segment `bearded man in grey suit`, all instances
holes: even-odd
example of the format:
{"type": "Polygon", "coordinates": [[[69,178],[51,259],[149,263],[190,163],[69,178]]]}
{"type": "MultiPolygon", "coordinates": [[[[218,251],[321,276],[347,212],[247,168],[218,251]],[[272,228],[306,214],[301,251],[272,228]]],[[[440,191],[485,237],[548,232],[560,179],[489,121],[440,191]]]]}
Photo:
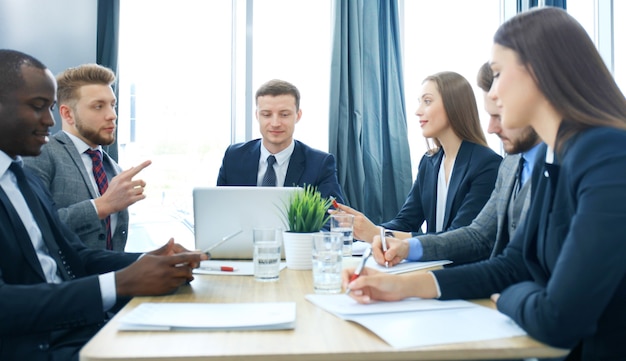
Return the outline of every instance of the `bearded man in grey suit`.
{"type": "Polygon", "coordinates": [[[449,259],[455,265],[478,261],[499,255],[509,242],[518,225],[522,224],[530,204],[531,182],[526,182],[530,177],[536,156],[541,158],[545,153],[545,147],[531,126],[518,129],[506,129],[501,126],[498,106],[494,101],[486,96],[493,82],[493,76],[489,63],[484,63],[478,74],[478,84],[484,92],[485,109],[490,116],[488,132],[497,135],[501,140],[507,155],[501,163],[495,185],[489,200],[470,225],[439,234],[425,234],[414,237],[398,232],[386,232],[387,252],[383,253],[381,238],[375,237],[372,245],[373,255],[377,263],[394,265],[405,259],[412,261],[423,261],[449,259]]]}
{"type": "Polygon", "coordinates": [[[51,140],[43,146],[40,157],[24,157],[25,165],[35,172],[43,181],[52,195],[57,206],[60,218],[89,248],[123,251],[126,245],[129,219],[127,207],[146,197],[143,192],[146,183],[142,180],[133,178],[144,168],[149,165],[151,161],[146,161],[136,167],[123,171],[115,161],[102,149],[102,145],[109,145],[114,142],[117,116],[115,110],[116,98],[111,86],[115,80],[115,75],[110,69],[96,64],[85,64],[64,71],[57,76],[59,113],[62,119],[62,130],[53,135],[51,140]],[[105,170],[100,179],[96,177],[99,169],[105,170]]]}

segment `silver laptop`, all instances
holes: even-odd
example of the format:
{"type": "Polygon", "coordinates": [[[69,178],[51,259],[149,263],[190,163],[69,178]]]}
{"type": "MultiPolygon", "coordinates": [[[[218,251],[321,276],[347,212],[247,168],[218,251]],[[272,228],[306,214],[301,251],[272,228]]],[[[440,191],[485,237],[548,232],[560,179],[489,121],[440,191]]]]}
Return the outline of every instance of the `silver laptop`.
{"type": "MultiPolygon", "coordinates": [[[[284,206],[294,192],[301,191],[303,188],[291,187],[249,187],[223,186],[221,187],[198,187],[193,189],[193,197],[195,240],[196,249],[204,250],[229,235],[242,231],[231,239],[220,245],[210,252],[213,259],[252,259],[253,246],[252,239],[252,229],[257,228],[277,228],[286,229],[284,218],[284,206]]],[[[282,251],[284,259],[284,246],[282,251]]]]}

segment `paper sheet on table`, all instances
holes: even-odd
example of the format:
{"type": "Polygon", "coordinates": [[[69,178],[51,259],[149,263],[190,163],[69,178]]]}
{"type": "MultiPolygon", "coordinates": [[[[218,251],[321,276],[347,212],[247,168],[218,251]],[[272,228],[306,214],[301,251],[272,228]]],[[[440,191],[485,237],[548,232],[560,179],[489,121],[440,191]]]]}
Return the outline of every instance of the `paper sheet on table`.
{"type": "Polygon", "coordinates": [[[474,307],[474,304],[463,300],[457,300],[441,301],[433,299],[427,299],[411,298],[395,302],[377,302],[370,304],[359,304],[349,296],[344,294],[335,294],[331,295],[317,294],[309,294],[305,296],[308,301],[329,312],[341,318],[347,318],[352,315],[361,315],[387,313],[405,312],[411,311],[474,307]]]}
{"type": "Polygon", "coordinates": [[[352,255],[355,256],[362,256],[365,250],[365,249],[370,247],[370,244],[366,242],[360,241],[354,241],[352,247],[352,255]]]}
{"type": "Polygon", "coordinates": [[[119,330],[128,331],[137,331],[154,330],[158,331],[197,330],[213,331],[228,330],[264,330],[293,329],[296,317],[296,307],[295,302],[274,302],[272,303],[235,303],[221,304],[199,303],[143,303],[119,319],[119,330]]]}
{"type": "MultiPolygon", "coordinates": [[[[254,266],[252,261],[230,261],[210,260],[200,262],[200,267],[193,270],[193,274],[209,274],[213,275],[236,276],[250,276],[254,275],[254,266]],[[230,272],[216,270],[222,266],[227,266],[236,268],[238,270],[230,272]]],[[[280,271],[286,267],[286,262],[281,262],[280,267],[280,271]]]]}
{"type": "Polygon", "coordinates": [[[432,261],[416,262],[412,262],[404,261],[392,267],[387,268],[383,265],[377,264],[373,256],[368,259],[366,263],[366,267],[374,268],[379,271],[389,273],[396,274],[434,267],[441,266],[452,263],[452,261],[446,260],[432,261]]]}
{"type": "Polygon", "coordinates": [[[345,295],[307,295],[306,299],[323,309],[343,319],[358,323],[370,330],[394,348],[405,348],[441,344],[477,341],[527,335],[524,331],[507,316],[497,311],[462,300],[441,301],[435,300],[409,299],[396,302],[380,302],[367,305],[362,305],[345,295]]]}

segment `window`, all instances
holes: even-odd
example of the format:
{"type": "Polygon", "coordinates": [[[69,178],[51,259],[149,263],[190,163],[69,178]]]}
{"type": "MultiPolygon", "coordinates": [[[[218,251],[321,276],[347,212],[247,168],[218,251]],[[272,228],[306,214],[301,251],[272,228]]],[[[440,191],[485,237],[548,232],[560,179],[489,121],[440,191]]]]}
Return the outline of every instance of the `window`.
{"type": "Polygon", "coordinates": [[[477,2],[461,0],[437,1],[404,0],[404,79],[406,101],[409,144],[411,149],[412,168],[415,176],[421,158],[426,150],[426,145],[415,112],[418,107],[418,98],[423,79],[429,75],[443,71],[454,71],[464,76],[474,88],[479,112],[489,145],[495,150],[500,150],[500,140],[494,135],[486,135],[489,116],[484,112],[482,91],[476,84],[476,77],[480,66],[490,58],[493,36],[500,23],[501,7],[501,0],[488,0],[477,2]]]}
{"type": "Polygon", "coordinates": [[[215,186],[224,150],[233,141],[238,142],[260,137],[254,114],[254,91],[265,81],[278,77],[291,82],[301,91],[303,116],[296,128],[295,137],[312,146],[324,150],[328,150],[328,95],[330,71],[331,0],[275,0],[255,1],[154,0],[149,2],[122,0],[120,8],[119,96],[118,135],[120,165],[127,169],[149,158],[154,162],[137,176],[147,181],[146,199],[131,206],[131,225],[127,250],[142,251],[154,249],[173,236],[190,249],[194,248],[193,237],[189,237],[189,224],[193,221],[192,189],[197,186],[215,186]],[[150,220],[164,218],[163,222],[180,223],[185,226],[171,228],[175,234],[160,232],[162,239],[155,239],[150,220]],[[250,24],[253,30],[250,38],[246,38],[250,24]]]}

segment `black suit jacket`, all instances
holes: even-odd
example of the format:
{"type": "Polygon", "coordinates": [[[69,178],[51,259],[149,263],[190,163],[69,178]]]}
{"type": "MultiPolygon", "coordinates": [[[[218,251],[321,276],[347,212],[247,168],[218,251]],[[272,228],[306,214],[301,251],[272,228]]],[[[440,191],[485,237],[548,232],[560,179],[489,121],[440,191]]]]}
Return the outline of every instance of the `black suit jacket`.
{"type": "MultiPolygon", "coordinates": [[[[336,174],[336,163],[333,155],[312,148],[296,140],[294,149],[290,159],[284,186],[298,186],[311,185],[315,186],[324,198],[335,197],[339,203],[344,203],[343,195],[336,174]]],[[[256,186],[260,155],[261,139],[257,139],[248,142],[235,144],[228,147],[224,155],[217,182],[217,186],[256,186]]]]}
{"type": "MultiPolygon", "coordinates": [[[[489,148],[469,142],[463,141],[459,149],[449,183],[442,231],[454,229],[470,224],[481,210],[489,198],[494,187],[499,166],[502,158],[489,148]]],[[[442,150],[432,155],[424,155],[420,163],[416,179],[404,204],[397,216],[392,220],[380,225],[389,229],[410,232],[419,232],[423,222],[427,221],[427,232],[435,232],[438,172],[444,155],[442,150]]]]}
{"type": "Polygon", "coordinates": [[[54,234],[54,238],[76,278],[57,284],[47,283],[31,241],[18,215],[4,192],[0,187],[0,295],[0,360],[48,360],[53,359],[66,360],[75,358],[79,349],[98,329],[106,319],[97,275],[123,268],[135,261],[139,255],[102,250],[90,250],[59,219],[51,197],[37,177],[26,169],[25,173],[30,185],[43,207],[54,234]]]}
{"type": "Polygon", "coordinates": [[[455,298],[485,298],[494,293],[501,293],[497,306],[500,311],[508,315],[534,338],[553,346],[573,349],[567,360],[601,361],[606,360],[626,360],[626,260],[626,131],[609,128],[592,128],[570,140],[558,158],[559,164],[537,164],[534,168],[531,206],[525,222],[518,230],[502,255],[488,261],[435,272],[444,299],[455,298]]]}

